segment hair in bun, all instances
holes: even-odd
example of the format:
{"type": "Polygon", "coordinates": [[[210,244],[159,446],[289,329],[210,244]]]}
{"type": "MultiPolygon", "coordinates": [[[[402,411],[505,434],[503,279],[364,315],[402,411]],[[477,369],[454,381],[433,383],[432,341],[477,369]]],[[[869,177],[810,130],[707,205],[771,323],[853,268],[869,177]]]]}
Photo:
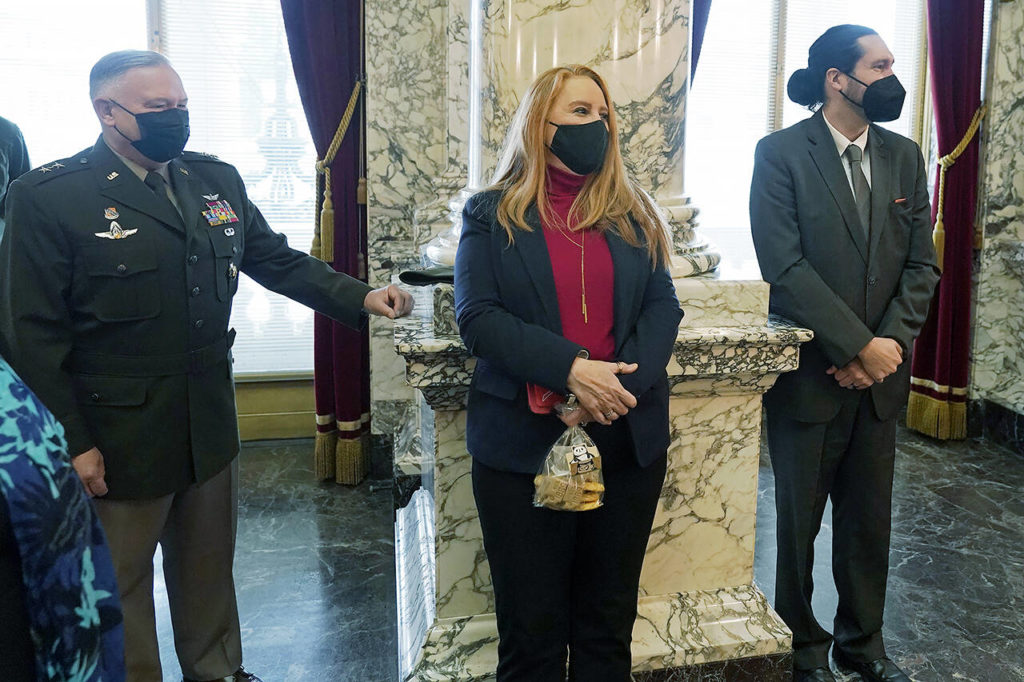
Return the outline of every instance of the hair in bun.
{"type": "Polygon", "coordinates": [[[792,101],[803,106],[812,106],[820,102],[821,89],[817,81],[809,68],[802,68],[794,72],[789,78],[787,88],[787,94],[792,101]]]}
{"type": "Polygon", "coordinates": [[[862,36],[878,34],[873,29],[857,25],[846,24],[830,27],[809,47],[807,68],[799,69],[792,74],[787,84],[787,94],[792,101],[813,110],[825,101],[824,76],[829,69],[836,68],[845,73],[850,73],[863,55],[863,50],[858,41],[862,36]]]}

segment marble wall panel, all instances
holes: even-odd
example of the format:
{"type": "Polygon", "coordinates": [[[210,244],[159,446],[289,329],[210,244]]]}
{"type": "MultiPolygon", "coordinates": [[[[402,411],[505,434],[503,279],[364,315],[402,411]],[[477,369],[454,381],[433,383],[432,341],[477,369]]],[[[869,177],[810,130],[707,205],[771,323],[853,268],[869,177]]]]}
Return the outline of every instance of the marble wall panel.
{"type": "Polygon", "coordinates": [[[539,73],[553,66],[571,63],[585,63],[599,72],[609,84],[620,120],[620,134],[625,160],[638,181],[658,198],[682,197],[682,170],[686,88],[688,82],[689,2],[685,0],[612,0],[601,2],[566,2],[554,0],[530,0],[513,2],[493,0],[484,2],[482,97],[482,177],[486,180],[493,168],[510,119],[524,91],[539,73]]]}
{"type": "MultiPolygon", "coordinates": [[[[434,199],[433,179],[444,170],[447,159],[446,57],[448,0],[366,0],[365,7],[366,60],[367,160],[369,282],[376,287],[389,282],[397,253],[412,254],[413,208],[434,199]]],[[[412,390],[405,384],[402,360],[394,352],[390,322],[375,318],[370,322],[372,391],[374,431],[381,434],[391,426],[393,401],[412,399],[412,390]]]]}
{"type": "Polygon", "coordinates": [[[1019,413],[1024,413],[1024,150],[1024,43],[1020,40],[1024,30],[1024,0],[994,3],[994,30],[991,37],[990,83],[987,95],[989,110],[985,124],[985,146],[983,176],[983,200],[980,221],[984,228],[984,243],[980,259],[975,312],[973,359],[973,396],[1001,404],[1019,413]]]}

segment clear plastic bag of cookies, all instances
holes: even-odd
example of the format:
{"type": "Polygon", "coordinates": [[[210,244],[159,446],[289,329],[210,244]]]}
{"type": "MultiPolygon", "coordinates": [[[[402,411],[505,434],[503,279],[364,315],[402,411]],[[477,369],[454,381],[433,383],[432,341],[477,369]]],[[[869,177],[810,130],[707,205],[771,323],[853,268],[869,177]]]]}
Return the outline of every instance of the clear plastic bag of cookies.
{"type": "Polygon", "coordinates": [[[604,484],[601,468],[601,457],[594,442],[581,426],[572,426],[567,429],[549,451],[534,481],[535,485],[534,506],[567,511],[586,511],[598,508],[603,504],[604,484]]]}

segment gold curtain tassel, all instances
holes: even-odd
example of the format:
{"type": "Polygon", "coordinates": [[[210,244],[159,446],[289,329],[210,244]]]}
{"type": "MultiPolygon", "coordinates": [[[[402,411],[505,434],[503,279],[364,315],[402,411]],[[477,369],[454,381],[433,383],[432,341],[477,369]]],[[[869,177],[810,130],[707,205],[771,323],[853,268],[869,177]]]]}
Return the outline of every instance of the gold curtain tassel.
{"type": "Polygon", "coordinates": [[[354,113],[362,87],[362,80],[357,80],[341,120],[324,158],[316,161],[315,165],[316,173],[324,175],[324,194],[323,205],[315,231],[311,254],[327,262],[332,262],[334,258],[334,215],[332,197],[331,173],[330,166],[334,160],[347,131],[354,113]]]}
{"type": "MultiPolygon", "coordinates": [[[[335,254],[333,241],[334,237],[334,218],[333,203],[330,198],[330,185],[329,181],[325,185],[325,191],[323,204],[320,216],[320,237],[321,259],[328,262],[333,262],[335,254]]],[[[328,173],[327,178],[330,177],[328,173]]]]}
{"type": "Polygon", "coordinates": [[[938,159],[939,171],[939,185],[936,209],[936,218],[932,236],[938,265],[941,271],[944,265],[945,235],[944,222],[944,207],[945,177],[947,169],[954,165],[956,161],[962,154],[973,139],[987,111],[987,105],[982,104],[975,113],[967,130],[952,152],[938,159]]]}

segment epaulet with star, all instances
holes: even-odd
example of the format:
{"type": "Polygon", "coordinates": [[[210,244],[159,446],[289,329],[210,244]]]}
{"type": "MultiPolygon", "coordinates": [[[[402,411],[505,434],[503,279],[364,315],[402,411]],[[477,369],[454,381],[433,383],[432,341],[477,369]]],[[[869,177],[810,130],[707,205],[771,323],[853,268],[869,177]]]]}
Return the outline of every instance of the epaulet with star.
{"type": "Polygon", "coordinates": [[[182,160],[189,162],[207,162],[218,163],[224,165],[231,165],[214,155],[202,152],[184,151],[181,156],[182,160]]]}
{"type": "Polygon", "coordinates": [[[20,179],[25,182],[34,185],[38,185],[73,172],[88,169],[91,165],[87,155],[89,149],[73,156],[44,164],[24,174],[20,179]]]}

